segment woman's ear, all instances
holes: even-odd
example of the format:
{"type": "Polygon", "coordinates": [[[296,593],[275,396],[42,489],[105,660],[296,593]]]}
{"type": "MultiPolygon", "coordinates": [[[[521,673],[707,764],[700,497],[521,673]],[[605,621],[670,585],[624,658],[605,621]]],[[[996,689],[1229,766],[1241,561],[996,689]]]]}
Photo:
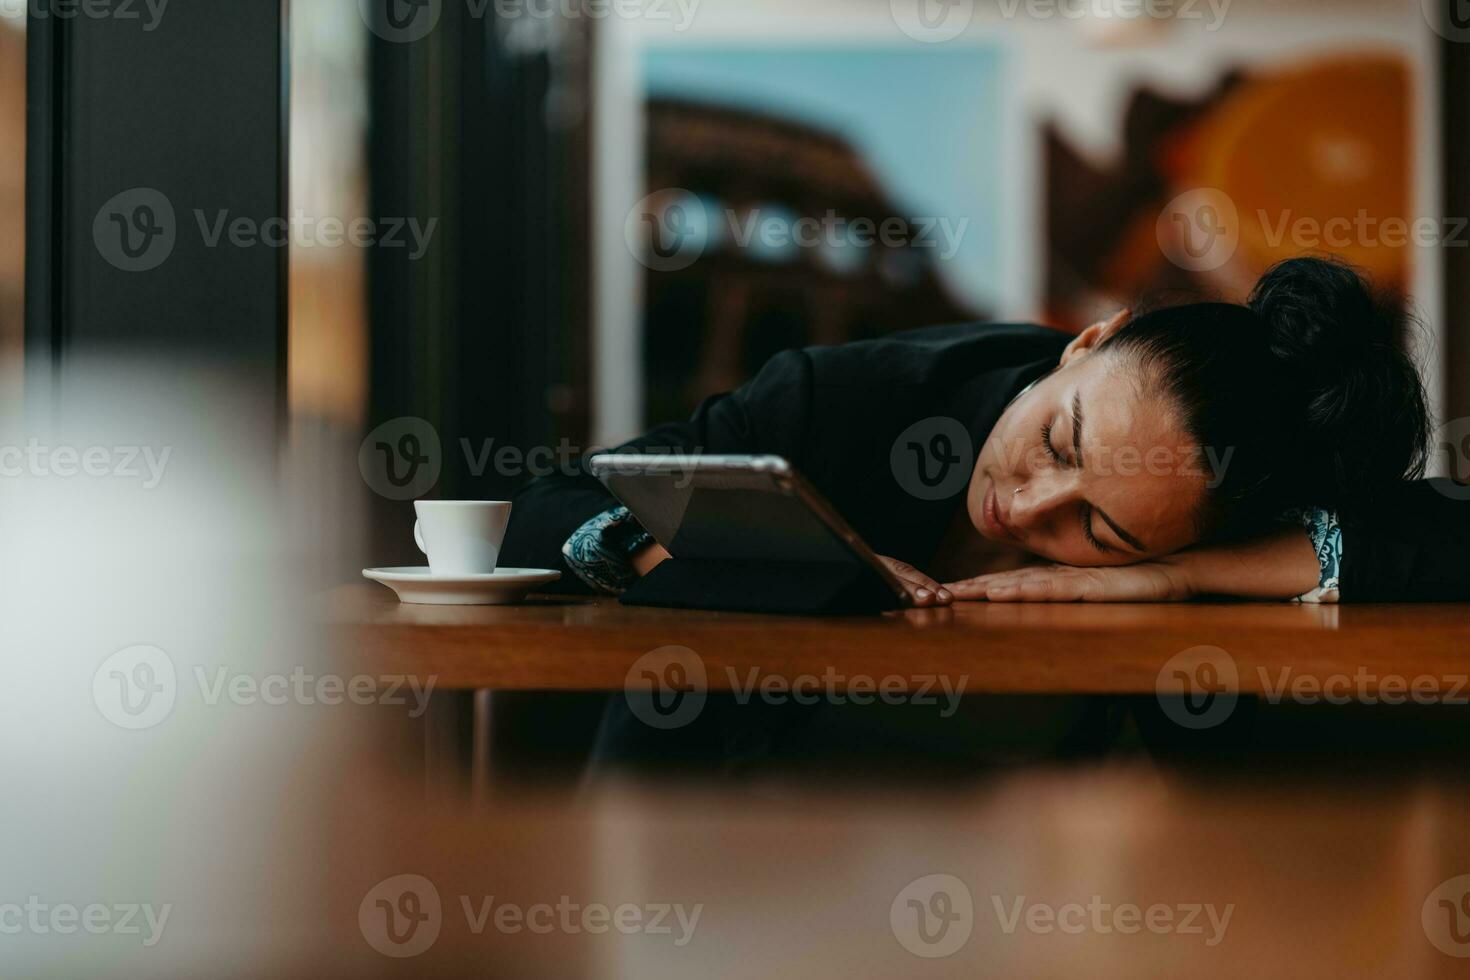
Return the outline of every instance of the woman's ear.
{"type": "Polygon", "coordinates": [[[1127,323],[1131,317],[1131,309],[1123,308],[1107,319],[1095,323],[1084,329],[1065,348],[1060,360],[1060,366],[1065,366],[1074,359],[1092,350],[1113,335],[1127,323]]]}

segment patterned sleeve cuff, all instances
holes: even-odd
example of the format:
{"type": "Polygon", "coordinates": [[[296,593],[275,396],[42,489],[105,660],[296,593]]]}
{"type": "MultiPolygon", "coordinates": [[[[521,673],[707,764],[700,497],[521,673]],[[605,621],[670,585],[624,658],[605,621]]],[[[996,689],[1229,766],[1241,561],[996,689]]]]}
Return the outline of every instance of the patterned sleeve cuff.
{"type": "Polygon", "coordinates": [[[584,582],[598,592],[621,594],[637,579],[637,573],[632,564],[630,555],[653,539],[624,506],[618,506],[595,516],[576,529],[562,546],[562,554],[570,569],[584,582]]]}
{"type": "Polygon", "coordinates": [[[1342,553],[1342,537],[1337,514],[1317,507],[1289,511],[1285,516],[1286,520],[1299,524],[1307,531],[1320,567],[1319,585],[1314,589],[1297,597],[1292,601],[1318,603],[1337,603],[1339,599],[1339,575],[1342,553]]]}

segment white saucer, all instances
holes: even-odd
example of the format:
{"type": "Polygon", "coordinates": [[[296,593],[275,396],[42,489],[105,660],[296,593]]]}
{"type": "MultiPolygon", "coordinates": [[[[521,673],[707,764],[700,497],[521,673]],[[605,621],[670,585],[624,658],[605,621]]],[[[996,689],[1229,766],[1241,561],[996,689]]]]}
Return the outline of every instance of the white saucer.
{"type": "Polygon", "coordinates": [[[498,568],[493,573],[454,575],[433,573],[426,566],[400,566],[364,569],[363,576],[391,587],[403,603],[485,605],[518,603],[536,586],[556,581],[562,575],[558,571],[542,569],[498,568]]]}

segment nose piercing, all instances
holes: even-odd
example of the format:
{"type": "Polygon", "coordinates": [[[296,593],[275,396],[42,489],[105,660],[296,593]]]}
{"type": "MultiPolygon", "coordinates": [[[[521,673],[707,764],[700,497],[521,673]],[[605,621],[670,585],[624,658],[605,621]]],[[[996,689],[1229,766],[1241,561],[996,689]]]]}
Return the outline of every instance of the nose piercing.
{"type": "Polygon", "coordinates": [[[1013,496],[1018,495],[1022,492],[1023,487],[1018,487],[1013,490],[1013,496]]]}

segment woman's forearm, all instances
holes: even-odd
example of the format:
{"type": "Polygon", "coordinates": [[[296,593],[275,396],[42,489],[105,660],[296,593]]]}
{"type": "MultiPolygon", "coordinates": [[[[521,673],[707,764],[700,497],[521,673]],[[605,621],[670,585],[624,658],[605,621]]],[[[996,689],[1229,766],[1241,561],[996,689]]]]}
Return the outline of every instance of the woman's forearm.
{"type": "Polygon", "coordinates": [[[1191,549],[1155,560],[1128,565],[1083,567],[1060,565],[1030,566],[1007,572],[993,573],[946,585],[949,591],[960,600],[1015,601],[1074,601],[1131,602],[1184,601],[1200,595],[1222,595],[1271,600],[1295,599],[1318,588],[1322,570],[1309,535],[1301,528],[1285,527],[1265,537],[1236,545],[1191,549]]]}
{"type": "Polygon", "coordinates": [[[1308,535],[1300,527],[1285,527],[1262,538],[1230,545],[1190,549],[1160,560],[1181,572],[1193,595],[1227,595],[1251,598],[1288,599],[1310,592],[1319,585],[1320,566],[1308,535]]]}

